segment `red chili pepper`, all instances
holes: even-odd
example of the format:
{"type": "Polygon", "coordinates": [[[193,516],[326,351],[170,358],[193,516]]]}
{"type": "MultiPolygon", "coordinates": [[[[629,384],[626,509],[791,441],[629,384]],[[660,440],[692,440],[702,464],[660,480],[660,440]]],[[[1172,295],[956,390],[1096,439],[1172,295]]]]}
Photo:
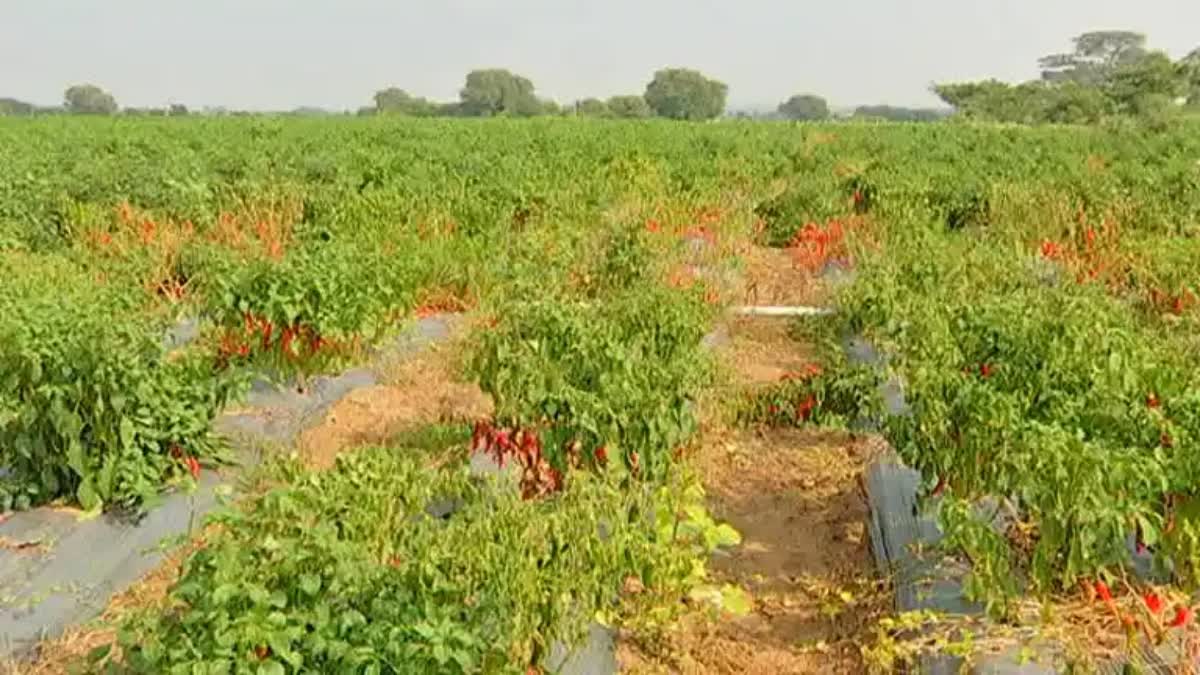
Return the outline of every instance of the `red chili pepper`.
{"type": "Polygon", "coordinates": [[[270,651],[268,647],[264,645],[258,645],[254,647],[254,652],[257,659],[262,660],[266,659],[269,655],[270,651]]]}
{"type": "Polygon", "coordinates": [[[1168,625],[1170,627],[1181,627],[1186,625],[1190,620],[1192,616],[1192,609],[1182,606],[1177,607],[1175,615],[1168,625]]]}
{"type": "Polygon", "coordinates": [[[797,417],[801,420],[807,421],[810,417],[817,404],[814,394],[809,394],[806,399],[797,405],[796,411],[797,417]]]}
{"type": "Polygon", "coordinates": [[[1102,581],[1095,581],[1094,587],[1097,594],[1103,602],[1111,602],[1112,598],[1110,590],[1106,583],[1102,581]]]}
{"type": "Polygon", "coordinates": [[[1165,448],[1173,448],[1173,442],[1169,434],[1164,432],[1160,434],[1160,445],[1165,448]]]}
{"type": "Polygon", "coordinates": [[[511,447],[511,443],[509,438],[509,434],[507,430],[500,430],[495,433],[494,438],[495,445],[504,450],[509,450],[511,447]]]}
{"type": "Polygon", "coordinates": [[[196,458],[192,456],[187,456],[185,462],[190,472],[195,479],[199,478],[201,470],[200,464],[196,458]]]}
{"type": "Polygon", "coordinates": [[[992,365],[985,363],[980,365],[979,369],[981,377],[985,378],[985,379],[990,377],[992,373],[992,365]]]}
{"type": "Polygon", "coordinates": [[[270,321],[264,320],[262,323],[262,348],[264,351],[269,348],[273,331],[273,325],[270,321]]]}
{"type": "Polygon", "coordinates": [[[608,460],[608,455],[606,446],[600,445],[594,452],[594,456],[597,462],[601,465],[605,465],[608,460]]]}
{"type": "Polygon", "coordinates": [[[1151,391],[1151,393],[1147,395],[1146,402],[1147,407],[1153,409],[1159,408],[1161,403],[1159,399],[1155,393],[1151,391]]]}
{"type": "Polygon", "coordinates": [[[1051,240],[1044,240],[1041,244],[1041,253],[1043,257],[1053,260],[1056,259],[1060,256],[1061,252],[1059,245],[1051,240]]]}
{"type": "Polygon", "coordinates": [[[291,356],[290,346],[293,339],[294,333],[293,329],[290,327],[285,327],[281,335],[280,348],[281,353],[286,357],[291,356]]]}
{"type": "Polygon", "coordinates": [[[1163,602],[1160,596],[1151,591],[1143,595],[1144,602],[1149,611],[1153,614],[1157,614],[1163,610],[1163,602]]]}

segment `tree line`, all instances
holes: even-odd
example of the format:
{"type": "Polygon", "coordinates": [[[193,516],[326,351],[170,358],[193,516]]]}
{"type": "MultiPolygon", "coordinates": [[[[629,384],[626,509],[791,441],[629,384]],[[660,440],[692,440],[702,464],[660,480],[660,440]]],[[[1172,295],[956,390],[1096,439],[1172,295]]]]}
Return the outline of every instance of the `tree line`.
{"type": "MultiPolygon", "coordinates": [[[[1072,51],[1039,58],[1040,78],[1015,85],[995,80],[935,84],[933,90],[949,109],[920,109],[878,105],[855,108],[852,117],[907,121],[936,121],[951,113],[962,118],[1015,123],[1094,123],[1114,117],[1163,119],[1185,109],[1200,111],[1200,47],[1176,62],[1162,51],[1148,48],[1146,36],[1131,30],[1091,31],[1074,38],[1072,51]]],[[[643,92],[600,98],[584,98],[566,106],[539,96],[531,79],[505,69],[491,68],[469,71],[456,101],[440,102],[413,95],[397,86],[376,91],[372,104],[358,109],[358,115],[397,115],[417,117],[527,117],[549,115],[635,119],[655,117],[697,121],[711,120],[726,114],[728,85],[689,68],[666,68],[656,71],[643,92]]],[[[120,108],[112,94],[91,83],[69,86],[60,107],[43,108],[11,98],[0,98],[0,115],[71,114],[187,115],[190,111],[183,105],[146,109],[120,108]]],[[[826,99],[811,93],[799,93],[780,103],[772,113],[736,113],[738,117],[819,121],[833,117],[826,99]]],[[[292,115],[332,114],[320,109],[297,108],[292,115]]],[[[205,114],[248,114],[215,109],[206,109],[205,114]]]]}
{"type": "Polygon", "coordinates": [[[1073,39],[1073,48],[1070,52],[1048,55],[1039,59],[1040,78],[1015,85],[993,79],[974,82],[936,84],[933,91],[961,117],[990,121],[1031,124],[1044,123],[1093,124],[1106,119],[1124,117],[1159,120],[1190,110],[1200,111],[1200,47],[1175,62],[1163,51],[1148,48],[1146,35],[1131,31],[1114,30],[1086,32],[1073,39]]]}
{"type": "MultiPolygon", "coordinates": [[[[606,99],[587,98],[565,105],[538,96],[531,79],[504,69],[477,69],[468,73],[457,101],[440,102],[413,95],[398,87],[388,87],[375,92],[371,104],[358,109],[357,115],[399,115],[417,117],[464,117],[568,115],[599,118],[638,119],[655,117],[697,121],[710,120],[726,114],[728,85],[693,69],[668,68],[657,71],[643,92],[612,96],[606,99]]],[[[179,103],[160,108],[121,108],[112,94],[93,84],[80,84],[67,88],[61,106],[41,107],[11,98],[0,98],[0,115],[72,114],[177,116],[195,113],[179,103]]],[[[759,114],[737,113],[738,117],[802,120],[824,120],[832,116],[826,99],[813,94],[797,94],[784,101],[771,113],[759,114]]],[[[881,106],[862,106],[854,111],[854,116],[916,121],[934,120],[944,115],[941,111],[881,106]]],[[[291,115],[318,115],[339,114],[317,108],[296,108],[291,115]]],[[[252,114],[220,108],[205,108],[203,115],[252,114]]]]}

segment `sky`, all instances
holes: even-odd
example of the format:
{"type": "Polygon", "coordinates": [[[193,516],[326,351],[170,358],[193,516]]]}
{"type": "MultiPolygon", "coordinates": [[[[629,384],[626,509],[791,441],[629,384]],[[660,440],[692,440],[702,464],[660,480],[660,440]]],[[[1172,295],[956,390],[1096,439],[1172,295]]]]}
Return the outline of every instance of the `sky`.
{"type": "Polygon", "coordinates": [[[796,93],[817,93],[836,107],[878,103],[921,106],[936,105],[930,83],[994,77],[1012,82],[1036,78],[1038,56],[1069,50],[1071,37],[1088,30],[1121,28],[1147,33],[1150,44],[1178,58],[1200,44],[1200,0],[869,0],[808,2],[801,0],[494,0],[0,0],[0,95],[45,104],[58,103],[69,84],[92,82],[112,92],[122,106],[162,106],[169,103],[257,110],[313,106],[350,110],[370,103],[373,92],[391,85],[437,100],[454,100],[468,70],[481,67],[505,67],[533,80],[539,95],[566,103],[583,97],[642,92],[656,69],[688,66],[729,84],[729,107],[770,106],[796,93]]]}

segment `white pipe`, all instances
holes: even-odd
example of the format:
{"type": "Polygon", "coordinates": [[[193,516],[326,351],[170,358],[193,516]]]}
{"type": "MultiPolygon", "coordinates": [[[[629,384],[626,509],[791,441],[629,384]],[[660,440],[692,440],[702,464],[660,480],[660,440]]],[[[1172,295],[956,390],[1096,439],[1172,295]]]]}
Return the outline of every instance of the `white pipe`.
{"type": "Polygon", "coordinates": [[[789,317],[806,316],[828,316],[834,314],[834,310],[826,308],[806,306],[741,306],[733,308],[736,314],[746,316],[789,317]]]}

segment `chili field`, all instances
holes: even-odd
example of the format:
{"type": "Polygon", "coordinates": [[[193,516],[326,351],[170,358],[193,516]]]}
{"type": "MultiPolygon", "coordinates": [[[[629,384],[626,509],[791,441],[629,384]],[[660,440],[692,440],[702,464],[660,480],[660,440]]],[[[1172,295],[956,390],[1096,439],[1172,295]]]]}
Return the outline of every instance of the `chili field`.
{"type": "Polygon", "coordinates": [[[1103,587],[1118,620],[1150,636],[1190,626],[1192,589],[1200,579],[1200,278],[1200,126],[1169,129],[921,124],[399,119],[192,118],[0,119],[0,512],[64,504],[88,512],[146,512],[165,489],[186,489],[204,469],[237,461],[237,451],[212,426],[261,373],[297,381],[355,366],[410,320],[436,313],[463,314],[472,326],[462,342],[461,374],[494,400],[494,415],[343,454],[331,470],[313,470],[284,451],[267,463],[269,478],[217,517],[182,566],[165,604],[124,620],[117,649],[93,653],[96,664],[139,672],[519,672],[548,664],[555,641],[576,642],[594,621],[617,626],[640,622],[707,583],[704,560],[738,534],[710,518],[688,457],[715,405],[739,426],[855,427],[864,418],[922,478],[922,503],[937,512],[948,554],[971,565],[964,589],[1000,622],[1020,623],[1020,598],[1059,599],[1103,587]],[[736,280],[752,247],[784,248],[803,278],[843,270],[847,279],[827,296],[833,315],[798,319],[798,333],[821,348],[819,362],[753,397],[712,403],[721,369],[703,340],[733,306],[748,302],[736,280]],[[842,354],[849,335],[869,340],[882,353],[883,371],[865,369],[842,354]],[[513,469],[511,490],[471,475],[476,454],[513,469]],[[889,410],[878,386],[885,377],[903,383],[904,411],[889,410]],[[1129,572],[1136,557],[1150,557],[1164,582],[1153,586],[1129,572]],[[1010,514],[1003,529],[977,507],[990,499],[1010,514]],[[449,518],[424,515],[430,502],[454,502],[449,518]],[[187,341],[163,341],[183,324],[196,328],[187,341]],[[632,598],[618,592],[632,579],[644,590],[632,598]]]}

